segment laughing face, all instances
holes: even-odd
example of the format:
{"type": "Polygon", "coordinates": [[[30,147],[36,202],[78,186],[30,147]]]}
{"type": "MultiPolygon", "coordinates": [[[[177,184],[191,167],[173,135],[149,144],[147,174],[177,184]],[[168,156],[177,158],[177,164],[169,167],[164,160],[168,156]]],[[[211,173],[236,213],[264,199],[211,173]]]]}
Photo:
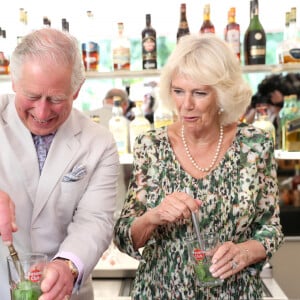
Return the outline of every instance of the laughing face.
{"type": "Polygon", "coordinates": [[[21,75],[18,81],[13,81],[13,89],[16,95],[15,104],[17,112],[24,125],[29,129],[31,133],[38,135],[46,135],[55,132],[58,128],[68,117],[71,111],[73,100],[77,98],[78,92],[74,94],[71,88],[71,68],[51,63],[36,61],[32,60],[22,65],[21,75]]]}

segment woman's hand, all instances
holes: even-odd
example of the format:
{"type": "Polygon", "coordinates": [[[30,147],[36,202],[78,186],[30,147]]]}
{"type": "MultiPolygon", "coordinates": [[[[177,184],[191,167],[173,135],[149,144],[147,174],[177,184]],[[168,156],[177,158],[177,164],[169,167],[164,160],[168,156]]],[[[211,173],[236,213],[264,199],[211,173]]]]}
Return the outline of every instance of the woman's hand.
{"type": "Polygon", "coordinates": [[[182,192],[175,192],[167,196],[159,205],[148,212],[150,218],[151,214],[151,221],[157,225],[161,225],[169,223],[173,223],[183,219],[187,219],[191,217],[191,212],[194,212],[198,210],[200,205],[201,205],[201,201],[193,198],[186,193],[182,192]]]}
{"type": "Polygon", "coordinates": [[[243,243],[236,244],[232,242],[226,242],[219,247],[213,256],[212,261],[213,265],[209,268],[211,272],[214,277],[220,277],[221,279],[225,279],[239,272],[249,265],[265,259],[266,255],[265,249],[262,244],[257,241],[253,240],[248,241],[243,243]]]}
{"type": "Polygon", "coordinates": [[[146,213],[139,217],[132,223],[131,232],[134,248],[137,249],[144,246],[145,244],[151,236],[153,231],[158,227],[156,226],[163,225],[169,223],[173,223],[182,219],[190,218],[192,211],[197,211],[202,202],[198,199],[194,199],[186,193],[182,192],[174,192],[166,197],[158,206],[152,209],[149,209],[146,213]]]}
{"type": "Polygon", "coordinates": [[[9,195],[4,192],[5,191],[0,191],[0,234],[2,237],[3,242],[8,246],[12,243],[12,233],[17,231],[17,227],[15,221],[15,207],[14,202],[10,199],[9,195]]]}

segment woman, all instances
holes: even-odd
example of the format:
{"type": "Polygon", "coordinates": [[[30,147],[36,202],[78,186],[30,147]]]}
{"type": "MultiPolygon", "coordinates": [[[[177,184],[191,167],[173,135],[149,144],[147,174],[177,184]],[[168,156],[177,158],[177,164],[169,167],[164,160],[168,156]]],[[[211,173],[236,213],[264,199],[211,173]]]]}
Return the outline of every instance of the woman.
{"type": "Polygon", "coordinates": [[[275,163],[272,140],[266,133],[249,125],[237,123],[249,104],[252,90],[243,81],[240,64],[225,42],[213,35],[191,35],[182,38],[162,71],[160,82],[160,96],[172,110],[174,104],[178,114],[177,122],[169,126],[145,133],[137,138],[134,151],[133,171],[126,200],[120,217],[115,226],[115,242],[120,250],[140,260],[132,292],[132,299],[260,299],[262,295],[262,287],[259,273],[265,261],[269,259],[282,241],[282,236],[279,218],[278,193],[275,163]],[[189,263],[186,239],[193,235],[191,213],[199,210],[200,231],[218,233],[221,245],[212,258],[213,264],[211,268],[214,277],[223,279],[223,285],[210,288],[202,288],[197,285],[194,272],[189,263]],[[138,251],[143,247],[143,252],[138,251]]]}

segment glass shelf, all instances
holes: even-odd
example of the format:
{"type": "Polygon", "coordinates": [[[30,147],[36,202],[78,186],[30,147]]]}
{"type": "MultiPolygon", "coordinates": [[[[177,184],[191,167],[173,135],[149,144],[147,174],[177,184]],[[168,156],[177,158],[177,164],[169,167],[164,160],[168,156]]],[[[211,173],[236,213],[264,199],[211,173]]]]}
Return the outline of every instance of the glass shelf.
{"type": "MultiPolygon", "coordinates": [[[[101,78],[105,79],[114,78],[128,78],[151,77],[159,77],[161,69],[156,69],[154,70],[123,70],[117,71],[95,72],[86,72],[86,78],[101,78]]],[[[264,65],[254,65],[242,66],[243,73],[268,73],[291,72],[300,72],[300,63],[290,63],[288,64],[264,65]]],[[[10,80],[10,75],[0,75],[0,81],[5,81],[10,80]]]]}

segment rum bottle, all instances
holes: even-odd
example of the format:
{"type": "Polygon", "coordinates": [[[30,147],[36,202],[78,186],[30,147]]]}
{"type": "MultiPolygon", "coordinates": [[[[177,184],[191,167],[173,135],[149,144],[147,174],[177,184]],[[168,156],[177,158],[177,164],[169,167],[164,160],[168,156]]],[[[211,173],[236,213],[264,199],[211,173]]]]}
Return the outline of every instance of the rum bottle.
{"type": "Polygon", "coordinates": [[[244,51],[245,65],[265,64],[266,60],[266,35],[263,27],[259,19],[259,13],[258,0],[250,0],[250,23],[246,31],[244,38],[244,51]]]}
{"type": "Polygon", "coordinates": [[[179,26],[177,32],[177,42],[179,41],[180,37],[185,36],[183,35],[188,35],[190,32],[188,23],[186,15],[186,4],[184,3],[183,2],[180,6],[180,19],[179,26]]]}
{"type": "Polygon", "coordinates": [[[210,4],[206,4],[204,7],[203,14],[203,22],[200,29],[200,33],[215,33],[215,28],[212,22],[211,23],[210,14],[210,4]]]}
{"type": "Polygon", "coordinates": [[[119,70],[129,70],[130,68],[130,42],[128,38],[124,35],[124,25],[122,21],[117,24],[118,28],[118,32],[116,37],[112,42],[112,53],[113,69],[114,71],[119,70]]]}
{"type": "Polygon", "coordinates": [[[236,11],[235,7],[231,7],[229,11],[228,12],[228,23],[225,29],[225,40],[230,46],[240,61],[240,25],[236,23],[235,19],[236,15],[236,11]]]}
{"type": "Polygon", "coordinates": [[[156,30],[152,27],[151,22],[151,16],[150,14],[146,14],[146,26],[142,31],[142,65],[143,69],[157,69],[157,49],[156,34],[156,30]]]}
{"type": "Polygon", "coordinates": [[[100,57],[100,48],[96,38],[93,33],[95,32],[95,26],[93,16],[94,18],[92,11],[88,10],[90,11],[87,11],[87,21],[85,31],[86,29],[86,35],[85,39],[82,43],[82,51],[83,61],[85,69],[85,71],[98,71],[99,67],[100,57]]]}

